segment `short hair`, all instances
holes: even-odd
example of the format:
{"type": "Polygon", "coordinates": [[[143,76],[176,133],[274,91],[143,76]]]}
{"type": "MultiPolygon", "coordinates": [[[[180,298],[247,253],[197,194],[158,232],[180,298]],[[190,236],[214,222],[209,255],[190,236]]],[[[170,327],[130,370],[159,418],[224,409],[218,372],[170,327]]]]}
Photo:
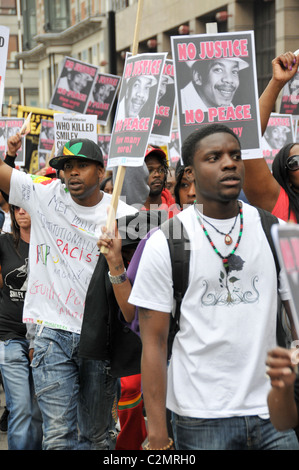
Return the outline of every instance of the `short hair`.
{"type": "Polygon", "coordinates": [[[195,152],[198,148],[201,140],[206,137],[213,134],[226,132],[230,134],[234,137],[241,147],[241,145],[238,137],[230,128],[225,125],[221,124],[209,124],[199,129],[194,131],[187,137],[183,143],[182,148],[182,159],[185,166],[193,166],[193,160],[195,152]]]}

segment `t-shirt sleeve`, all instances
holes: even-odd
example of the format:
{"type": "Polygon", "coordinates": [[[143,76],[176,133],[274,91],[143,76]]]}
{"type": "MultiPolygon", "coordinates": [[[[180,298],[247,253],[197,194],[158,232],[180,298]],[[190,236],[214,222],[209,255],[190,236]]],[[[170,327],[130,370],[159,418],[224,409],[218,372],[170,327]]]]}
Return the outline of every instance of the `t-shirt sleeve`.
{"type": "Polygon", "coordinates": [[[171,263],[168,245],[165,237],[161,230],[157,230],[146,242],[140,261],[135,280],[129,300],[130,303],[136,306],[168,313],[172,311],[173,301],[172,274],[171,263]]]}
{"type": "Polygon", "coordinates": [[[31,177],[25,173],[18,170],[14,169],[12,173],[11,180],[9,198],[9,203],[24,208],[29,214],[34,200],[34,196],[33,183],[31,177]]]}

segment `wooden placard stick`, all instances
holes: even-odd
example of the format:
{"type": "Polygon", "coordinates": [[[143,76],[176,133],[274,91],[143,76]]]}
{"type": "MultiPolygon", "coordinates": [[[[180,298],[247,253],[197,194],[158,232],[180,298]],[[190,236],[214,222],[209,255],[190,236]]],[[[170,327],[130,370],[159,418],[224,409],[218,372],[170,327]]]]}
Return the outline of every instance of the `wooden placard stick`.
{"type": "MultiPolygon", "coordinates": [[[[112,197],[107,219],[106,226],[108,234],[113,232],[118,204],[122,188],[126,170],[126,166],[119,166],[117,172],[113,190],[112,197]]],[[[136,55],[138,52],[139,36],[141,15],[143,6],[143,0],[138,0],[138,4],[136,21],[135,28],[132,51],[132,55],[136,55]]],[[[105,247],[101,247],[101,253],[108,253],[109,249],[105,247]]]]}
{"type": "Polygon", "coordinates": [[[10,117],[11,115],[12,100],[12,96],[9,96],[8,111],[7,116],[10,117]]]}

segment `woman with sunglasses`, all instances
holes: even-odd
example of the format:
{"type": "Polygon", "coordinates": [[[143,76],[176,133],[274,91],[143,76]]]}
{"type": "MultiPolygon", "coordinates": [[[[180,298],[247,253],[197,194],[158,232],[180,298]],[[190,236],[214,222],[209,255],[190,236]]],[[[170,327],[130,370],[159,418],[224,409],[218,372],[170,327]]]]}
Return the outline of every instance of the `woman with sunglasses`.
{"type": "MultiPolygon", "coordinates": [[[[293,143],[282,147],[275,157],[272,167],[272,174],[269,169],[266,160],[263,158],[248,160],[244,160],[245,170],[245,179],[243,188],[246,196],[251,204],[258,206],[271,212],[279,218],[286,221],[290,220],[299,223],[299,144],[293,143]]],[[[260,98],[259,103],[261,120],[262,134],[264,133],[271,113],[274,107],[277,98],[284,85],[294,76],[297,71],[299,62],[299,56],[291,52],[288,52],[279,56],[272,61],[272,66],[273,72],[271,80],[260,98]]]]}
{"type": "Polygon", "coordinates": [[[24,209],[14,206],[10,206],[11,224],[12,233],[4,233],[0,235],[0,259],[2,283],[2,300],[0,304],[0,368],[4,387],[6,403],[8,414],[8,427],[7,434],[8,450],[41,450],[42,435],[41,416],[34,394],[30,362],[29,342],[26,338],[27,329],[22,320],[24,300],[26,292],[27,282],[28,258],[31,223],[30,215],[24,209]]]}

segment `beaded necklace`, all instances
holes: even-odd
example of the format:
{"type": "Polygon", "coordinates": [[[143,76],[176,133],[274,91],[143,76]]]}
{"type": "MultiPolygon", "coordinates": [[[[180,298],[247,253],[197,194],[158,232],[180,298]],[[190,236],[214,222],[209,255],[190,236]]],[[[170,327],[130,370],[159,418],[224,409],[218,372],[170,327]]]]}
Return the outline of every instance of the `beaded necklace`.
{"type": "Polygon", "coordinates": [[[203,223],[202,217],[199,212],[196,206],[196,201],[194,201],[194,208],[197,213],[196,216],[207,238],[216,254],[222,259],[223,265],[226,272],[228,275],[229,269],[229,260],[230,256],[234,254],[238,247],[242,236],[243,230],[243,212],[241,204],[239,204],[240,224],[240,229],[237,241],[233,249],[229,254],[228,256],[224,257],[219,251],[214,244],[209,235],[203,223]]]}
{"type": "Polygon", "coordinates": [[[239,213],[238,213],[231,228],[229,232],[226,233],[222,232],[216,228],[216,227],[203,217],[202,218],[202,219],[204,222],[209,224],[215,231],[224,236],[224,241],[226,245],[228,245],[232,244],[233,240],[231,236],[230,235],[232,232],[236,224],[239,213]]]}

